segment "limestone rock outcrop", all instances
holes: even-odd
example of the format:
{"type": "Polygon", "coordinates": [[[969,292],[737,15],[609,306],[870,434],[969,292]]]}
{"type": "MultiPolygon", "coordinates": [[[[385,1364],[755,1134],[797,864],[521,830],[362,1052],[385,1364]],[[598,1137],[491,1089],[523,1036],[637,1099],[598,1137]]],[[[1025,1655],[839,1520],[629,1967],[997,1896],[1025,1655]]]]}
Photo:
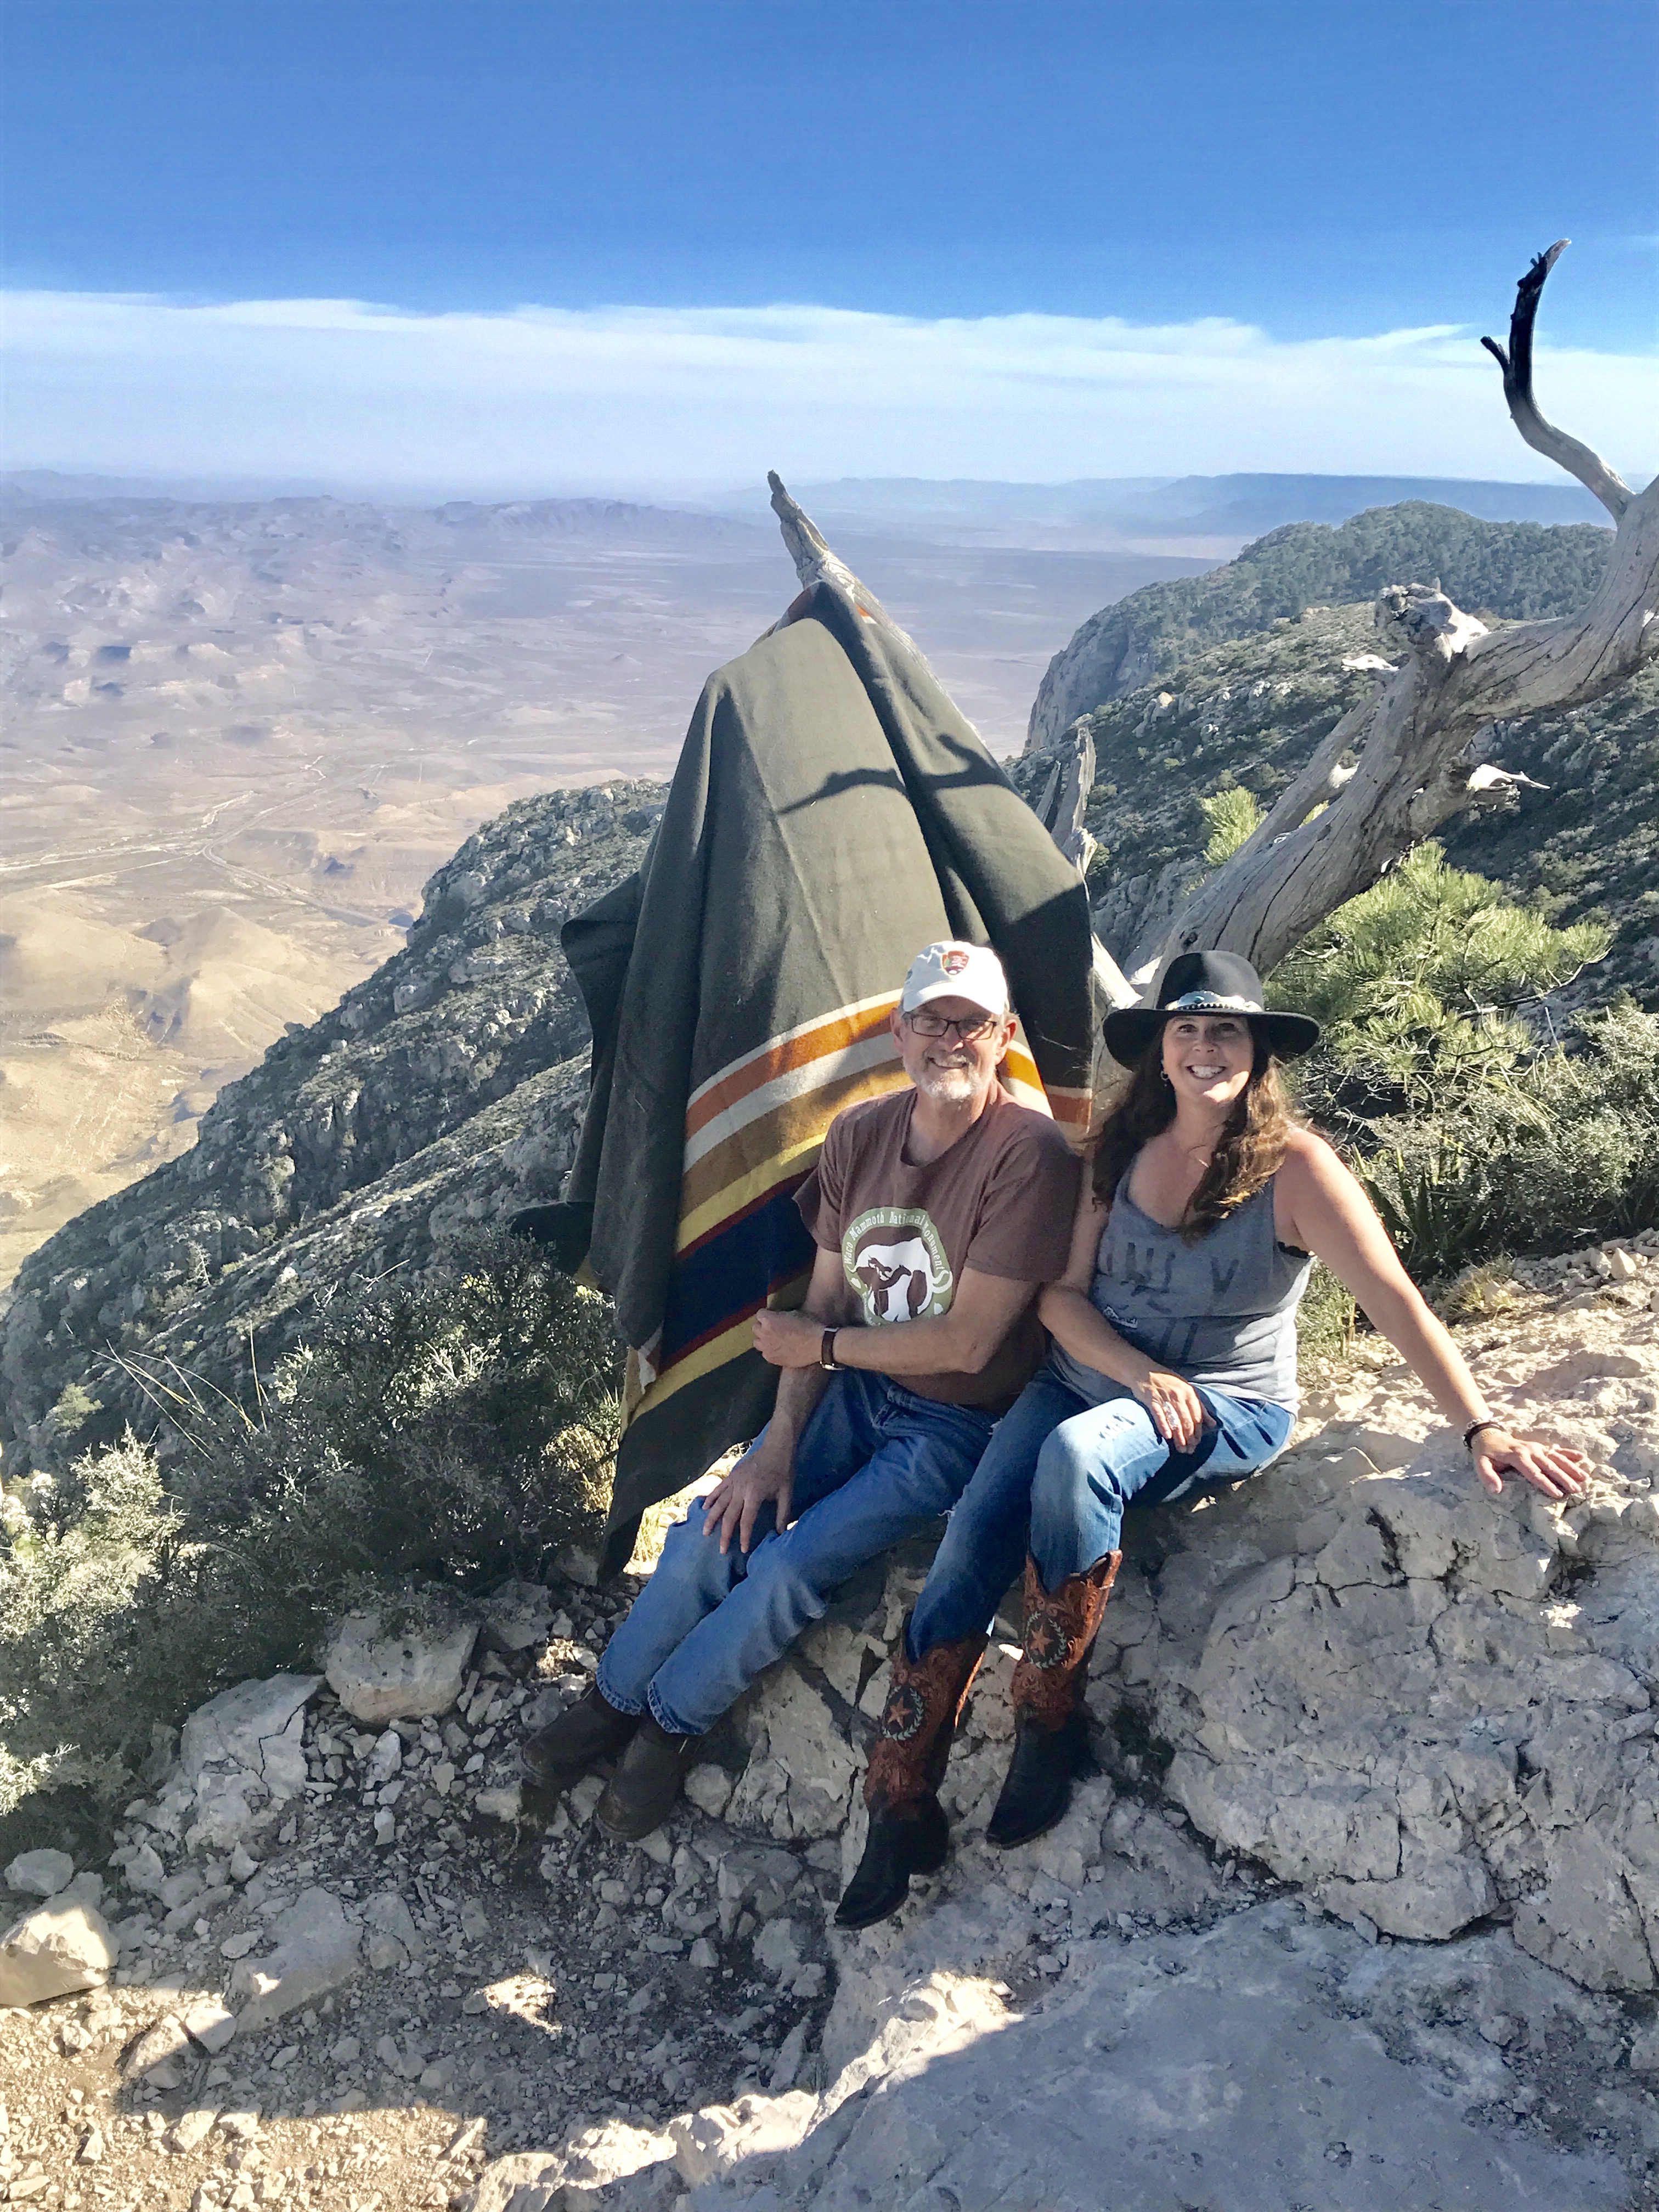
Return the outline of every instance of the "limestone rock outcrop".
{"type": "Polygon", "coordinates": [[[1655,1621],[1659,1601],[1659,1455],[1635,1418],[1655,1405],[1659,1363],[1651,1321],[1611,1310],[1565,1341],[1534,1320],[1487,1345],[1478,1364],[1486,1389],[1515,1425],[1571,1436],[1599,1462],[1590,1496],[1563,1512],[1514,1483],[1498,1500],[1484,1498],[1425,1397],[1389,1377],[1384,1430],[1352,1421],[1316,1435],[1258,1480],[1158,1533],[1110,1607],[1091,1700],[1109,1727],[1133,1717],[1172,1753],[1164,1787],[1218,1850],[1245,1854],[1321,1896],[1333,1910],[1396,1936],[1441,1940],[1497,1910],[1512,1913],[1517,1942],[1588,1986],[1634,1991],[1655,1988],[1659,1943],[1659,1742],[1656,1742],[1655,1621]]]}

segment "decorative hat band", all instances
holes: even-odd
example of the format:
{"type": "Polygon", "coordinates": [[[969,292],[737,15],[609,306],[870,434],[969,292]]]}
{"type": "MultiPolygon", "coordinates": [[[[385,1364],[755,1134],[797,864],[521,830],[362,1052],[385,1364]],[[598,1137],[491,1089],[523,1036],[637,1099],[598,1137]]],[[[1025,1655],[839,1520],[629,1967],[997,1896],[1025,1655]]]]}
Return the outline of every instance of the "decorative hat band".
{"type": "Polygon", "coordinates": [[[1193,1010],[1216,1010],[1261,1014],[1266,1010],[1258,1003],[1238,995],[1224,995],[1207,991],[1200,990],[1188,993],[1165,1004],[1159,1011],[1193,1010]]]}

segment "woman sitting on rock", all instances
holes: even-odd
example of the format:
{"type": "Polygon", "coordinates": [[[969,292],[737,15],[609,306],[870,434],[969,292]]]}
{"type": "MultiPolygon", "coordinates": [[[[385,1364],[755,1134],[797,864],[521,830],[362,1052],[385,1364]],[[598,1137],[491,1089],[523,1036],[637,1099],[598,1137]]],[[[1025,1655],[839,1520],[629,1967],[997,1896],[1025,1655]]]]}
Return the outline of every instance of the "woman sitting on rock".
{"type": "Polygon", "coordinates": [[[1204,1483],[1231,1484],[1262,1468],[1285,1448],[1297,1411],[1295,1312],[1316,1255],[1413,1365],[1470,1450],[1480,1484],[1494,1495],[1512,1472],[1556,1501],[1582,1490],[1589,1464],[1582,1453],[1512,1435],[1494,1418],[1452,1340],[1407,1274],[1362,1188],[1322,1138],[1290,1121],[1274,1063],[1309,1050],[1319,1030],[1308,1017],[1264,1011],[1255,970],[1238,956],[1205,951],[1172,960],[1153,1003],[1111,1013],[1103,1026],[1109,1050],[1131,1073],[1093,1142],[1065,1277],[1042,1292],[1039,1311],[1053,1340],[1048,1360],[1001,1421],[957,1506],[893,1660],[891,1687],[867,1774],[868,1841],[836,1915],[843,1928],[872,1926],[902,1903],[911,1875],[937,1870],[947,1850],[947,1821],[938,1798],[954,1726],[985,1650],[987,1624],[1024,1562],[1024,1652],[1012,1679],[1016,1747],[987,1837],[1003,1848],[1035,1839],[1062,1817],[1088,1749],[1082,1696],[1090,1654],[1119,1565],[1121,1516],[1127,1504],[1164,1504],[1204,1483]]]}

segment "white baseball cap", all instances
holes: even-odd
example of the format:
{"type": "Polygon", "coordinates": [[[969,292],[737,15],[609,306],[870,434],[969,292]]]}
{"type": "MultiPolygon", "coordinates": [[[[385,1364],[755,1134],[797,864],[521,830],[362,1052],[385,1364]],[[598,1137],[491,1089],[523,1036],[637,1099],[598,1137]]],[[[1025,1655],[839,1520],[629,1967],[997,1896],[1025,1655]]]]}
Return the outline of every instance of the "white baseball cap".
{"type": "Polygon", "coordinates": [[[945,940],[926,946],[914,959],[906,975],[900,1000],[901,1011],[910,1013],[931,1000],[948,996],[960,998],[999,1018],[1007,1016],[1011,1004],[1007,979],[1000,958],[991,949],[957,940],[945,940]]]}

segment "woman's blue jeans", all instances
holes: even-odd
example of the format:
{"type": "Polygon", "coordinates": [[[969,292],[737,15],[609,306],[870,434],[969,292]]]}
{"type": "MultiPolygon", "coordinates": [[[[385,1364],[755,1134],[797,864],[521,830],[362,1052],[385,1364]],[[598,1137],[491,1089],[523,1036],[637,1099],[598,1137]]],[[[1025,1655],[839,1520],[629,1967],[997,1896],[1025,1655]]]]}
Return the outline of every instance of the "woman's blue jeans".
{"type": "Polygon", "coordinates": [[[671,1734],[701,1734],[824,1611],[836,1589],[869,1559],[928,1527],[957,1504],[993,1433],[993,1418],[982,1411],[927,1399],[874,1373],[844,1370],[834,1376],[802,1434],[795,1455],[793,1522],[779,1534],[769,1504],[757,1518],[750,1552],[720,1551],[719,1534],[703,1535],[704,1504],[699,1498],[669,1534],[659,1565],[603,1654],[596,1676],[600,1692],[615,1709],[635,1715],[646,1710],[671,1734]]]}
{"type": "Polygon", "coordinates": [[[1261,1469],[1283,1449],[1294,1421],[1285,1407],[1205,1388],[1197,1390],[1209,1419],[1195,1447],[1187,1453],[1173,1452],[1139,1401],[1126,1395],[1094,1406],[1045,1366],[998,1425],[983,1457],[956,1507],[911,1618],[908,1644],[914,1660],[936,1645],[982,1632],[1030,1553],[1048,1591],[1120,1548],[1122,1513],[1130,1503],[1167,1503],[1195,1485],[1232,1480],[1261,1469]]]}

